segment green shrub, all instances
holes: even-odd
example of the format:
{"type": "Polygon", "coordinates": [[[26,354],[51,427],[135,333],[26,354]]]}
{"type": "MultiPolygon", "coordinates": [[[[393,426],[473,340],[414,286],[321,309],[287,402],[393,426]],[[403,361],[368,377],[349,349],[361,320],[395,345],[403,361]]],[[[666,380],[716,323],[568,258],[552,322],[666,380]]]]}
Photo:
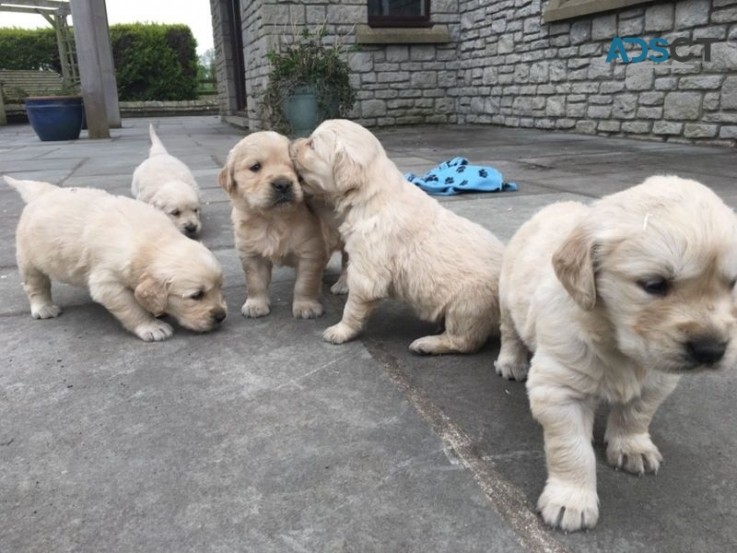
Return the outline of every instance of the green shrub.
{"type": "Polygon", "coordinates": [[[181,25],[145,24],[144,23],[112,25],[110,31],[119,95],[121,100],[137,101],[154,100],[188,100],[197,98],[197,67],[196,42],[188,26],[181,25]]]}
{"type": "Polygon", "coordinates": [[[58,49],[55,32],[50,28],[29,29],[11,28],[0,28],[0,70],[30,70],[43,69],[61,72],[58,49]]]}

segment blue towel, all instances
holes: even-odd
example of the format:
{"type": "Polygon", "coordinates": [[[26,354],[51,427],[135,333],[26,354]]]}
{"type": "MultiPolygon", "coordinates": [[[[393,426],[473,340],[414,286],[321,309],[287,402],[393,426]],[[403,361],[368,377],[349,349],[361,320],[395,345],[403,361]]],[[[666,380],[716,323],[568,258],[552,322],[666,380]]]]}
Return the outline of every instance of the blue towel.
{"type": "Polygon", "coordinates": [[[517,184],[510,182],[504,182],[502,175],[499,171],[491,167],[469,165],[467,159],[460,157],[456,157],[437,166],[421,177],[408,172],[404,175],[405,179],[416,185],[429,194],[445,196],[468,192],[516,191],[518,188],[517,184]]]}

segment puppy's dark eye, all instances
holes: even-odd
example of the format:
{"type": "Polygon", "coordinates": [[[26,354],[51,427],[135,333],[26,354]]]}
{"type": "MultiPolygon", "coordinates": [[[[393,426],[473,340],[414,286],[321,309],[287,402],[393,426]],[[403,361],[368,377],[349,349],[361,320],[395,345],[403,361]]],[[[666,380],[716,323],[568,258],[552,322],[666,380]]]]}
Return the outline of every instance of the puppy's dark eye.
{"type": "Polygon", "coordinates": [[[203,299],[205,295],[204,291],[202,290],[201,290],[190,296],[190,299],[197,301],[199,301],[203,299]]]}
{"type": "Polygon", "coordinates": [[[173,210],[171,213],[172,216],[179,216],[181,214],[180,210],[173,210]]]}
{"type": "Polygon", "coordinates": [[[732,279],[729,284],[730,289],[734,289],[737,284],[737,278],[733,279],[732,279]]]}
{"type": "Polygon", "coordinates": [[[638,281],[637,284],[647,293],[654,296],[663,297],[667,295],[670,290],[670,283],[664,278],[651,278],[638,281]]]}
{"type": "Polygon", "coordinates": [[[248,168],[253,172],[258,172],[261,168],[262,167],[260,163],[257,162],[248,168]]]}

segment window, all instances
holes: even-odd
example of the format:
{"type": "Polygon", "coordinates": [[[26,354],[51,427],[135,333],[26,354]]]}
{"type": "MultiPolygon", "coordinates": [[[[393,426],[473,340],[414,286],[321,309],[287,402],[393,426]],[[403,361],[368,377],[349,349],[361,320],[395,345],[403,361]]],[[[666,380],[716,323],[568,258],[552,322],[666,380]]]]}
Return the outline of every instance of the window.
{"type": "Polygon", "coordinates": [[[430,0],[368,0],[368,24],[372,27],[412,27],[431,26],[430,17],[430,0]]]}

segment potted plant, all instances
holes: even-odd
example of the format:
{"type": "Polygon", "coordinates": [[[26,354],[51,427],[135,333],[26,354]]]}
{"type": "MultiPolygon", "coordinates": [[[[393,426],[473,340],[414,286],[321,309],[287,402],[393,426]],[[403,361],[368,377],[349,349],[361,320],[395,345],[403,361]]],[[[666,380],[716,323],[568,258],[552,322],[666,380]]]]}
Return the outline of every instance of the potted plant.
{"type": "Polygon", "coordinates": [[[82,99],[77,86],[65,86],[60,89],[46,92],[42,95],[25,97],[23,101],[29,122],[39,138],[43,141],[75,140],[79,138],[84,121],[84,109],[82,99]]]}
{"type": "Polygon", "coordinates": [[[278,50],[269,50],[266,55],[271,65],[268,83],[261,102],[272,128],[284,133],[299,136],[308,135],[321,121],[346,115],[355,104],[355,93],[350,83],[350,68],[342,57],[344,46],[337,36],[331,45],[325,42],[327,32],[324,24],[314,32],[307,28],[300,33],[292,33],[292,39],[284,42],[278,50]]]}

